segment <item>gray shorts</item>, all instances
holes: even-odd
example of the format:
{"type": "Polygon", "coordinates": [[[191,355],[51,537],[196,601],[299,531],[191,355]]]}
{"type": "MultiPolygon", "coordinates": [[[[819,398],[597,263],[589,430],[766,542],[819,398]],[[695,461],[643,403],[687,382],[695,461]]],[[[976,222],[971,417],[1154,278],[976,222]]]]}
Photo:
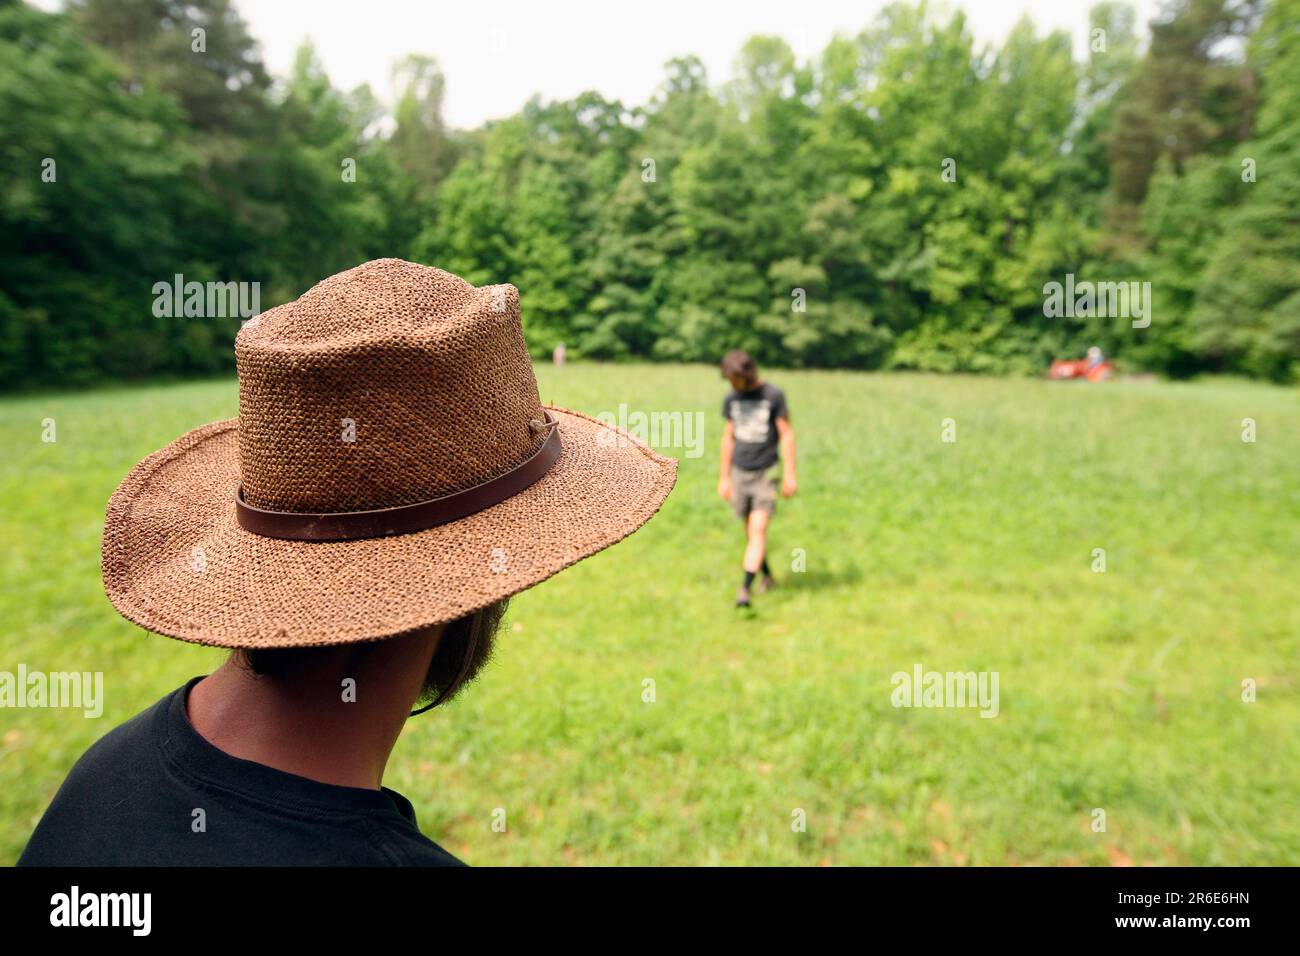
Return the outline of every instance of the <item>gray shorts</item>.
{"type": "Polygon", "coordinates": [[[733,493],[732,498],[733,512],[744,521],[752,511],[766,512],[769,516],[774,513],[777,495],[777,483],[768,470],[749,471],[732,466],[731,476],[733,493]]]}

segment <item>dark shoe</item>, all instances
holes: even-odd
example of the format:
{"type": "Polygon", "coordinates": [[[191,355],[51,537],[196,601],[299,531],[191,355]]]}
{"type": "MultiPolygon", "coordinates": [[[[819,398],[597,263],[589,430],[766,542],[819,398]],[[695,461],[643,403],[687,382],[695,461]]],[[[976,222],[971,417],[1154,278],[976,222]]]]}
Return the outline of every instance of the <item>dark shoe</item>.
{"type": "Polygon", "coordinates": [[[773,589],[776,585],[774,578],[769,574],[762,576],[759,585],[759,593],[765,593],[773,589]]]}
{"type": "Polygon", "coordinates": [[[738,591],[735,600],[735,607],[740,608],[746,608],[750,606],[750,593],[749,589],[742,586],[738,591]]]}

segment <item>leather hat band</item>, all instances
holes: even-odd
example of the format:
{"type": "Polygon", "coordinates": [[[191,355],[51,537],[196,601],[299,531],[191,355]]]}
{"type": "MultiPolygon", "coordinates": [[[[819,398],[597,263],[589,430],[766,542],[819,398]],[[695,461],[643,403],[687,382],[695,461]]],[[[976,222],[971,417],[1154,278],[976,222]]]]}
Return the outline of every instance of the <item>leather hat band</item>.
{"type": "Polygon", "coordinates": [[[344,513],[307,513],[271,511],[254,507],[245,501],[241,486],[236,491],[235,502],[237,521],[243,529],[265,537],[305,541],[340,541],[383,537],[415,532],[464,518],[506,500],[530,486],[546,474],[558,458],[562,448],[557,420],[546,412],[546,423],[534,422],[534,427],[541,426],[550,430],[547,439],[531,456],[515,468],[476,486],[437,498],[402,506],[344,513]]]}

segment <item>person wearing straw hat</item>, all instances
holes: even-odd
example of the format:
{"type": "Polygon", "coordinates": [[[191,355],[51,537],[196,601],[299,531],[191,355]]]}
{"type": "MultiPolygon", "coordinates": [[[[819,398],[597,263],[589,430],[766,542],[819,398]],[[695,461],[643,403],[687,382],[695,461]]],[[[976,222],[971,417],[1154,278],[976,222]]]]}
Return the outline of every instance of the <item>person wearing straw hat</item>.
{"type": "Polygon", "coordinates": [[[461,862],[419,832],[410,801],[382,785],[386,764],[407,718],[451,699],[486,663],[508,598],[626,537],[654,516],[674,485],[677,465],[634,439],[604,441],[605,422],[541,402],[521,329],[517,290],[509,284],[477,288],[449,272],[386,258],[329,277],[297,299],[249,321],[236,337],[240,416],[194,429],[135,465],[108,502],[102,548],[105,593],[120,614],[149,632],[232,651],[214,673],[193,679],[95,743],[74,766],[20,857],[20,865],[438,865],[461,862]]]}

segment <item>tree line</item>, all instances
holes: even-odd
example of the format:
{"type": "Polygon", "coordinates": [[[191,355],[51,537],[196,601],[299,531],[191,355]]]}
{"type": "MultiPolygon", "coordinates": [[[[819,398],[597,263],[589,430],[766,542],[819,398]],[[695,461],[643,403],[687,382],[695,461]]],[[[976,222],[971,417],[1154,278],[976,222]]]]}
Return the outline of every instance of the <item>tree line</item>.
{"type": "Polygon", "coordinates": [[[1099,345],[1124,367],[1180,376],[1219,371],[1293,382],[1300,368],[1300,0],[1170,0],[1144,34],[1127,3],[1099,2],[1078,56],[1074,38],[1021,21],[999,45],[978,44],[962,12],[938,15],[924,4],[894,3],[856,34],[834,36],[817,56],[802,62],[779,36],[755,36],[740,49],[731,75],[715,82],[689,54],[670,61],[651,101],[630,106],[590,91],[568,101],[530,100],[517,115],[464,132],[443,121],[444,78],[432,56],[411,55],[393,66],[396,101],[386,108],[368,87],[338,90],[306,43],[287,78],[272,79],[231,0],[74,0],[59,14],[0,0],[0,150],[7,183],[0,200],[0,380],[6,389],[230,370],[238,316],[195,318],[152,309],[158,282],[258,283],[263,309],[292,298],[323,277],[373,257],[398,256],[446,268],[477,284],[509,281],[520,287],[528,344],[541,356],[561,342],[582,358],[709,361],[738,346],[771,365],[1040,374],[1050,360],[1099,345]],[[1110,310],[1046,308],[1047,287],[1068,282],[1150,284],[1146,327],[1110,310]]]}

